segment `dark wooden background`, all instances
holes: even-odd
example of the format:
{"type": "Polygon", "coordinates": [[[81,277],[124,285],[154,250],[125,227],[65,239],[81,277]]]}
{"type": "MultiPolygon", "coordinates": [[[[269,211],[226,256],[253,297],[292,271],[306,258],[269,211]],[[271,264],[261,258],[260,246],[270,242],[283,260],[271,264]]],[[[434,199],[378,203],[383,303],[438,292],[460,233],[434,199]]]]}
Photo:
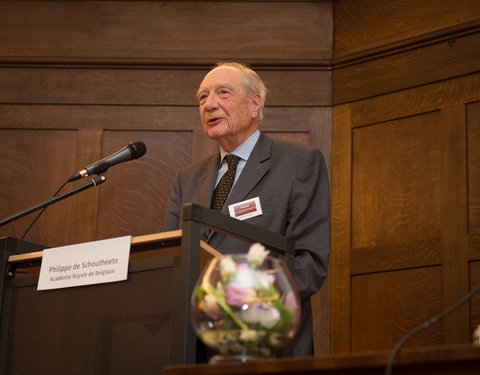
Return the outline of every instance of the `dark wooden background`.
{"type": "MultiPolygon", "coordinates": [[[[116,166],[107,172],[108,182],[50,207],[25,239],[53,247],[129,234],[136,235],[161,232],[165,205],[175,171],[215,150],[215,145],[204,137],[199,127],[195,91],[204,74],[219,60],[237,60],[251,64],[262,76],[270,90],[263,128],[270,134],[313,145],[324,151],[330,172],[332,188],[332,256],[330,279],[314,300],[316,353],[389,349],[406,332],[449,306],[480,280],[480,49],[480,6],[477,0],[329,0],[307,1],[0,1],[0,173],[3,181],[0,191],[0,217],[6,217],[49,198],[70,174],[136,140],[144,141],[148,150],[144,158],[116,166]]],[[[470,341],[473,327],[480,323],[480,298],[412,340],[409,346],[470,341]]],[[[32,215],[0,228],[1,235],[20,237],[32,219],[32,215]]]]}

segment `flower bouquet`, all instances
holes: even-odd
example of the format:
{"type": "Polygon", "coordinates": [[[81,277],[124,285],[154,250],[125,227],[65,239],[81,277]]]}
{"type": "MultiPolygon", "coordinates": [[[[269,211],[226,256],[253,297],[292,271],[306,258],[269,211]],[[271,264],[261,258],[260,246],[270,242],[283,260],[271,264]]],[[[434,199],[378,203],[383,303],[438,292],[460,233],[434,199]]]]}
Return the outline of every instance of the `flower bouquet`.
{"type": "Polygon", "coordinates": [[[212,259],[199,280],[192,296],[192,321],[197,334],[204,344],[219,353],[210,362],[233,360],[247,361],[246,360],[271,357],[277,350],[282,348],[296,333],[300,317],[300,307],[298,295],[291,275],[281,259],[269,256],[269,252],[260,244],[253,244],[247,254],[234,254],[212,259]]]}

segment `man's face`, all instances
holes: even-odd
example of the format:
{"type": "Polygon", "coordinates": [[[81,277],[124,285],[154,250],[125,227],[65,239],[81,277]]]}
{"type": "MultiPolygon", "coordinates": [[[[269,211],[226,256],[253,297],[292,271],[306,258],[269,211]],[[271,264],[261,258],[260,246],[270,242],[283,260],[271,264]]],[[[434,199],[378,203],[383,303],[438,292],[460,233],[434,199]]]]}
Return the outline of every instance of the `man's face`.
{"type": "Polygon", "coordinates": [[[197,95],[199,102],[199,108],[201,124],[203,130],[208,137],[217,141],[224,150],[228,152],[232,151],[247,139],[259,127],[259,115],[261,100],[259,95],[254,95],[253,98],[247,98],[242,82],[243,78],[241,72],[237,68],[225,66],[217,68],[208,73],[200,85],[197,95]]]}

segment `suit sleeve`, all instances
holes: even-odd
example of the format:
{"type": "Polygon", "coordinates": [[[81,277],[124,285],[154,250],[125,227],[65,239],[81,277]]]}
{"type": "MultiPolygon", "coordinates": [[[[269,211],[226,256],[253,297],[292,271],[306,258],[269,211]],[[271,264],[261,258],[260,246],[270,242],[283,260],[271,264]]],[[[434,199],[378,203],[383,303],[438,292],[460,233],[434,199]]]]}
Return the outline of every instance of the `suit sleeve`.
{"type": "Polygon", "coordinates": [[[309,149],[306,153],[297,172],[293,185],[288,217],[286,236],[291,237],[295,240],[295,278],[302,301],[306,300],[320,288],[327,275],[330,247],[330,205],[328,176],[323,156],[319,150],[309,149]]]}

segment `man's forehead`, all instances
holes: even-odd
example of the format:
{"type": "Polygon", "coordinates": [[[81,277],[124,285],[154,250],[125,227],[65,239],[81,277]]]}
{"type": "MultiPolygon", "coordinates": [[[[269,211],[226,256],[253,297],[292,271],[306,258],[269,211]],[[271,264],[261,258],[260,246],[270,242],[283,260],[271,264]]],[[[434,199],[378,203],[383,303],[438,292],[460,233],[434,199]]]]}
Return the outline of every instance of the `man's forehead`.
{"type": "Polygon", "coordinates": [[[204,78],[200,85],[199,91],[209,90],[207,89],[222,87],[228,87],[233,88],[241,84],[242,77],[241,73],[237,68],[224,66],[213,69],[204,78]]]}

